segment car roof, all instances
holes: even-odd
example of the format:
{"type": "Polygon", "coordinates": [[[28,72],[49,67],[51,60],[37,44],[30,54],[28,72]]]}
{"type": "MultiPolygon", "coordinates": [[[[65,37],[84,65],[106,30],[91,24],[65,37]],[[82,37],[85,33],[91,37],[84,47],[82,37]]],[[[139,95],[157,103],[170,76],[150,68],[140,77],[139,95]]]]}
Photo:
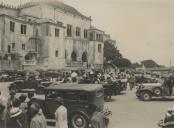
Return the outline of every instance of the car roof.
{"type": "Polygon", "coordinates": [[[46,90],[65,90],[80,91],[94,91],[102,89],[102,85],[100,84],[79,84],[75,83],[77,84],[67,83],[65,84],[55,84],[50,86],[45,89],[46,90]]]}

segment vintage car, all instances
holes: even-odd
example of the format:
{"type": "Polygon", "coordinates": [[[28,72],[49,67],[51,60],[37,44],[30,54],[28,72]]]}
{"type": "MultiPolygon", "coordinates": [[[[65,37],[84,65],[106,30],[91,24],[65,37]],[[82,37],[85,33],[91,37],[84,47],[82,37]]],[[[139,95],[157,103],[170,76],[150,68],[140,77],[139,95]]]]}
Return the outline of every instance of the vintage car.
{"type": "MultiPolygon", "coordinates": [[[[122,91],[126,90],[126,86],[124,81],[118,80],[117,81],[113,81],[109,82],[108,81],[102,82],[99,83],[102,84],[102,85],[104,89],[104,98],[106,102],[109,102],[112,98],[112,96],[115,96],[121,94],[122,91]]],[[[89,79],[84,79],[80,81],[79,84],[89,84],[89,83],[93,84],[96,82],[93,82],[89,79]]]]}
{"type": "Polygon", "coordinates": [[[121,94],[121,92],[125,90],[125,88],[124,84],[121,83],[121,81],[117,81],[117,82],[106,83],[102,83],[104,90],[105,97],[105,101],[108,101],[106,102],[110,101],[112,96],[115,96],[121,94]]]}
{"type": "Polygon", "coordinates": [[[104,106],[104,92],[102,86],[103,85],[93,84],[60,84],[56,85],[53,85],[49,87],[45,88],[45,99],[39,98],[41,99],[37,99],[41,106],[44,114],[46,118],[50,120],[50,119],[54,121],[55,116],[54,115],[55,112],[58,107],[56,100],[57,97],[62,97],[64,100],[65,105],[68,111],[68,121],[71,128],[89,128],[89,122],[92,115],[95,112],[94,107],[95,106],[96,106],[102,110],[103,110],[104,106]]]}
{"type": "Polygon", "coordinates": [[[148,101],[152,99],[153,98],[157,97],[161,98],[165,98],[169,96],[169,94],[168,89],[166,85],[163,84],[165,83],[142,83],[144,84],[140,84],[137,88],[136,94],[137,98],[144,101],[148,101]]]}
{"type": "Polygon", "coordinates": [[[49,86],[53,83],[49,81],[44,81],[41,79],[35,79],[31,80],[30,78],[30,80],[20,79],[21,80],[17,80],[10,84],[9,89],[10,90],[14,90],[16,92],[22,92],[30,89],[33,90],[34,88],[35,92],[42,94],[40,93],[44,93],[44,88],[49,86]]]}

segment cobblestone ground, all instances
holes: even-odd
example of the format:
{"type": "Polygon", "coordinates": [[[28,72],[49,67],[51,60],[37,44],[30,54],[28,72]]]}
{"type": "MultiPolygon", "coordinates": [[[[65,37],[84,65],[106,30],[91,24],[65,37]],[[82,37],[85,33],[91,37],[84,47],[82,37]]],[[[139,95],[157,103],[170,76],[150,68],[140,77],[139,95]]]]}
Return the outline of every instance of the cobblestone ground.
{"type": "MultiPolygon", "coordinates": [[[[111,110],[112,110],[112,114],[109,128],[158,128],[157,124],[159,120],[163,117],[167,109],[168,108],[173,106],[174,105],[174,101],[162,101],[162,100],[146,102],[140,101],[136,98],[135,94],[135,90],[133,91],[127,91],[123,94],[118,96],[113,97],[111,102],[107,102],[105,105],[105,107],[111,110]]],[[[7,97],[8,95],[7,91],[8,91],[7,87],[9,83],[0,83],[0,89],[5,96],[7,97]]]]}

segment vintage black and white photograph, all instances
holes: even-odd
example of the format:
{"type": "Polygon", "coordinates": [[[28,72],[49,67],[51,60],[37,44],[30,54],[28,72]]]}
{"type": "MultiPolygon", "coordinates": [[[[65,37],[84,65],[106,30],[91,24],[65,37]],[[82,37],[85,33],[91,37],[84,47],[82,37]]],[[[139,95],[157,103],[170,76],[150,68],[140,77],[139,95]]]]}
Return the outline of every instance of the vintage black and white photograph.
{"type": "Polygon", "coordinates": [[[0,0],[0,128],[174,128],[174,0],[0,0]]]}

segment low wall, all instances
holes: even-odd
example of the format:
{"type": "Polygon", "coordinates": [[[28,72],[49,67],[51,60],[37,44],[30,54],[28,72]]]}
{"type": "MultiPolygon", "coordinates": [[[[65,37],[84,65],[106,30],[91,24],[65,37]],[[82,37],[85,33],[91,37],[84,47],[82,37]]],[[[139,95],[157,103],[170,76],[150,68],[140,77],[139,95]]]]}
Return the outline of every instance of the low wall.
{"type": "Polygon", "coordinates": [[[15,60],[11,61],[7,60],[0,60],[0,70],[18,70],[22,69],[21,64],[19,60],[15,60]]]}

